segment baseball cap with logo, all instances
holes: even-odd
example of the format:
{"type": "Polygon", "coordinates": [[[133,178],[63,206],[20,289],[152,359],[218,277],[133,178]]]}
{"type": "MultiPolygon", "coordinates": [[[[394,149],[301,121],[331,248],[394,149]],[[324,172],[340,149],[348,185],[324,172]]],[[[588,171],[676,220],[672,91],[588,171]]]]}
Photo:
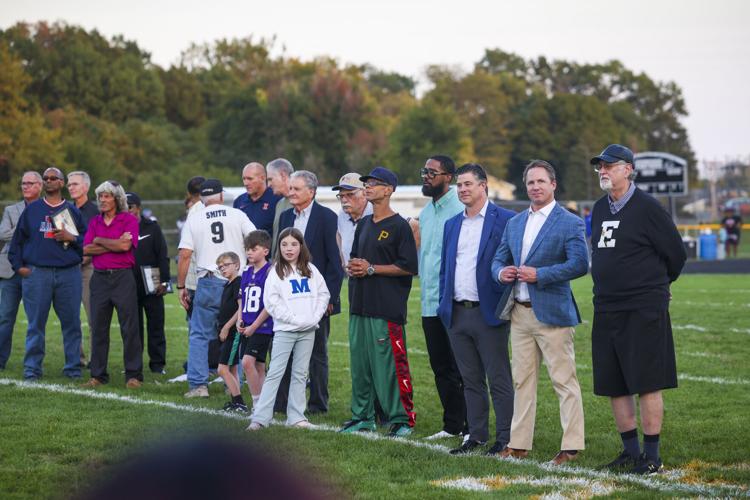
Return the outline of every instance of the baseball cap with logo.
{"type": "Polygon", "coordinates": [[[141,200],[139,196],[135,193],[131,192],[127,192],[126,195],[127,203],[129,206],[133,205],[141,207],[141,200]]]}
{"type": "Polygon", "coordinates": [[[591,165],[596,165],[601,162],[610,163],[615,163],[619,161],[624,161],[633,165],[633,152],[627,147],[617,144],[611,144],[604,149],[600,155],[593,157],[590,161],[591,165]]]}
{"type": "Polygon", "coordinates": [[[363,189],[364,185],[361,179],[360,173],[350,172],[341,177],[338,184],[332,187],[332,190],[346,190],[363,189]]]}
{"type": "Polygon", "coordinates": [[[398,180],[396,174],[392,172],[386,168],[381,166],[377,166],[367,175],[360,177],[360,181],[365,182],[369,179],[374,179],[385,183],[393,187],[395,191],[398,184],[398,180]]]}
{"type": "Polygon", "coordinates": [[[223,192],[223,186],[220,180],[216,179],[206,179],[201,185],[200,196],[209,196],[221,193],[223,192]]]}

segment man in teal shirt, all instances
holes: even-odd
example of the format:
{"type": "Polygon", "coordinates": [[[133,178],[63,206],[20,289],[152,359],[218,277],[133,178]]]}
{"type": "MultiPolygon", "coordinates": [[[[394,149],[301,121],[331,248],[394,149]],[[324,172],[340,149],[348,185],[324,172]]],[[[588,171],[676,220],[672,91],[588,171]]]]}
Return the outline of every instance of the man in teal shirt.
{"type": "Polygon", "coordinates": [[[436,155],[429,158],[421,171],[423,195],[431,197],[431,201],[424,207],[419,217],[421,243],[419,249],[419,272],[421,292],[422,322],[430,362],[435,378],[436,387],[443,409],[443,429],[427,438],[436,439],[460,435],[466,430],[466,410],[461,377],[453,354],[447,332],[437,314],[439,299],[439,276],[444,226],[446,221],[462,211],[464,207],[458,198],[455,188],[450,188],[455,172],[455,164],[449,156],[436,155]]]}

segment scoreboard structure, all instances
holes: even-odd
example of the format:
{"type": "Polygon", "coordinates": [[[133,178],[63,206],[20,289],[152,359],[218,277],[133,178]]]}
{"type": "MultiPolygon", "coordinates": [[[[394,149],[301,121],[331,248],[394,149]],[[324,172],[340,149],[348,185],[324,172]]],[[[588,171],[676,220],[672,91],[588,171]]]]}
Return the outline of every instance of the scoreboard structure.
{"type": "Polygon", "coordinates": [[[674,196],[680,196],[688,194],[688,168],[686,159],[664,152],[643,152],[634,155],[634,167],[637,174],[634,182],[638,188],[653,195],[674,196]]]}

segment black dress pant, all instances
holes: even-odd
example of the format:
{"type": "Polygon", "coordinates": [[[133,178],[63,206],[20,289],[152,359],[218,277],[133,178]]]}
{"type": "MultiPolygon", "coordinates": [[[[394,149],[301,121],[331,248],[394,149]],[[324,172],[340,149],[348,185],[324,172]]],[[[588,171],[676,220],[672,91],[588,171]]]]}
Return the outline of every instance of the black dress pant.
{"type": "Polygon", "coordinates": [[[467,418],[463,384],[460,372],[455,359],[449,337],[439,317],[422,317],[422,323],[430,364],[434,375],[436,387],[443,409],[443,430],[452,434],[458,434],[467,430],[467,418]]]}
{"type": "Polygon", "coordinates": [[[164,296],[140,294],[138,298],[138,318],[139,336],[142,346],[146,345],[144,342],[144,321],[145,323],[147,338],[147,347],[149,359],[149,367],[152,372],[160,372],[164,369],[166,362],[166,340],[164,327],[165,323],[165,317],[164,296]]]}
{"type": "MultiPolygon", "coordinates": [[[[320,320],[319,327],[315,332],[315,339],[309,367],[309,397],[306,410],[313,413],[323,413],[328,411],[328,402],[329,398],[328,387],[328,375],[329,377],[327,342],[330,334],[330,316],[326,315],[320,320]]],[[[292,357],[290,356],[286,369],[278,390],[274,408],[275,412],[286,412],[291,371],[292,357]]]]}
{"type": "Polygon", "coordinates": [[[142,348],[138,328],[138,309],[136,285],[132,270],[130,268],[103,271],[95,270],[90,283],[91,335],[92,350],[90,364],[91,376],[106,384],[109,380],[107,369],[110,340],[110,327],[114,309],[116,309],[123,343],[123,354],[126,379],[135,378],[142,381],[142,348]]]}

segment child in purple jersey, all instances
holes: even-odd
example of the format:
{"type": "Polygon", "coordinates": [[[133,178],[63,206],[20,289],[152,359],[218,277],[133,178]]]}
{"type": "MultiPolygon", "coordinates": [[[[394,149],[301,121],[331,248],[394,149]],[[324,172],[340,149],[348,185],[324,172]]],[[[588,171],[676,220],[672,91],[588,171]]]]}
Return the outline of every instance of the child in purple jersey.
{"type": "Polygon", "coordinates": [[[248,267],[242,275],[238,300],[241,316],[238,320],[237,330],[243,335],[243,353],[242,364],[253,401],[253,406],[257,403],[265,378],[265,363],[268,350],[273,338],[273,322],[264,306],[263,299],[264,286],[271,266],[267,259],[272,243],[271,235],[264,230],[257,230],[248,234],[244,240],[244,244],[248,261],[248,267]]]}

